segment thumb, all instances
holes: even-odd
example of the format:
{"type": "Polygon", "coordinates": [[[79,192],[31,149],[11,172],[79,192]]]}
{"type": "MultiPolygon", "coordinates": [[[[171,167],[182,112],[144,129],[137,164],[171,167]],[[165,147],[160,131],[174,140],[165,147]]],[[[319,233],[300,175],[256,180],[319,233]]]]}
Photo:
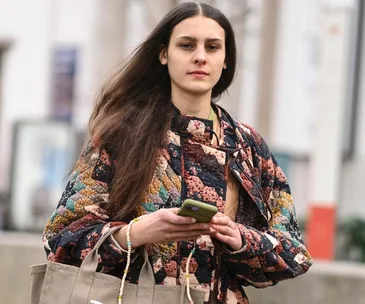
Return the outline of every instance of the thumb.
{"type": "Polygon", "coordinates": [[[180,209],[180,208],[175,207],[173,208],[169,208],[169,212],[170,211],[175,214],[177,215],[180,209]]]}

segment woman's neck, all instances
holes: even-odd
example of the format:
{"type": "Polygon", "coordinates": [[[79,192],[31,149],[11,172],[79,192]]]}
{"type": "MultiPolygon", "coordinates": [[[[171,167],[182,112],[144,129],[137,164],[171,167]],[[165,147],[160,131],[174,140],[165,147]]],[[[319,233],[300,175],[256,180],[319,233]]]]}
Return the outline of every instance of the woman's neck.
{"type": "Polygon", "coordinates": [[[189,94],[181,92],[177,93],[172,92],[172,102],[183,114],[200,118],[206,119],[209,117],[211,109],[211,93],[209,92],[203,95],[197,95],[189,94]]]}

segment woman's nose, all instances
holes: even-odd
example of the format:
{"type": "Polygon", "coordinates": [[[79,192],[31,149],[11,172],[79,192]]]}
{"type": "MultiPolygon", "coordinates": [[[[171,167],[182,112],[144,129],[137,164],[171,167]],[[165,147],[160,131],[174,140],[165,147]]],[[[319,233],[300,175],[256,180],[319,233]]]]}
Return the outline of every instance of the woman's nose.
{"type": "Polygon", "coordinates": [[[205,64],[206,62],[206,52],[204,48],[197,48],[195,54],[194,59],[194,63],[197,64],[205,64]]]}

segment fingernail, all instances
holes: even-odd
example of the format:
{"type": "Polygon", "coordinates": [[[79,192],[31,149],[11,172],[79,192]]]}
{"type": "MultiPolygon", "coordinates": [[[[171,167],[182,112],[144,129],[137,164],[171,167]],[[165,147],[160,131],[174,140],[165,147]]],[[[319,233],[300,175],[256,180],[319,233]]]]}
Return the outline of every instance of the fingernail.
{"type": "Polygon", "coordinates": [[[191,221],[192,223],[196,223],[198,221],[194,218],[192,218],[191,221]]]}

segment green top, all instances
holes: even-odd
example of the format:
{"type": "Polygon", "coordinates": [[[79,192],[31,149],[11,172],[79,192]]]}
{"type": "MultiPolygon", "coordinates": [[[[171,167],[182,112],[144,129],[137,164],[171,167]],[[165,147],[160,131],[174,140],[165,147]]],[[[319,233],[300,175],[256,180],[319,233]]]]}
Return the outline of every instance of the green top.
{"type": "Polygon", "coordinates": [[[210,120],[214,121],[216,119],[217,115],[211,106],[210,114],[208,118],[208,120],[210,120]]]}

